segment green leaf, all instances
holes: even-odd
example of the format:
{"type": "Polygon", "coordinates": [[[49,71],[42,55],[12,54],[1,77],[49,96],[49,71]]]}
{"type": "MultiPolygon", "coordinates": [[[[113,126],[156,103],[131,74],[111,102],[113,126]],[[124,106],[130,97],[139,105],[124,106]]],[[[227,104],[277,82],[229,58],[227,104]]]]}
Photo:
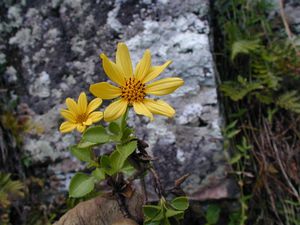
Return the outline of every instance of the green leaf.
{"type": "Polygon", "coordinates": [[[248,82],[244,80],[241,83],[242,79],[239,80],[241,81],[226,81],[222,84],[220,85],[220,89],[224,94],[224,95],[228,97],[234,101],[238,101],[242,99],[247,96],[254,91],[258,90],[263,89],[263,87],[262,83],[258,81],[256,82],[253,81],[249,82],[248,82]]]}
{"type": "Polygon", "coordinates": [[[159,206],[153,205],[144,205],[143,208],[144,215],[152,219],[156,217],[162,210],[163,209],[159,206]]]}
{"type": "Polygon", "coordinates": [[[70,197],[78,198],[86,195],[91,192],[94,188],[94,178],[89,176],[89,175],[82,173],[76,173],[73,177],[70,183],[69,189],[69,193],[70,197]]]}
{"type": "Polygon", "coordinates": [[[101,144],[106,143],[110,141],[110,136],[107,132],[105,128],[102,126],[93,126],[95,127],[88,128],[85,133],[84,133],[82,138],[84,142],[89,142],[97,144],[101,144]]]}
{"type": "Polygon", "coordinates": [[[237,135],[239,132],[240,134],[240,130],[233,130],[231,131],[226,134],[226,138],[230,139],[237,135]]]}
{"type": "Polygon", "coordinates": [[[155,221],[149,220],[147,221],[148,220],[144,221],[144,225],[160,225],[160,221],[155,221]]]}
{"type": "Polygon", "coordinates": [[[161,224],[164,225],[171,225],[168,219],[166,217],[164,218],[163,219],[161,224]]]}
{"type": "Polygon", "coordinates": [[[296,91],[290,91],[281,95],[276,102],[276,104],[280,107],[293,112],[298,113],[300,114],[300,96],[298,92],[296,91]]]}
{"type": "Polygon", "coordinates": [[[111,153],[110,158],[109,156],[110,166],[111,166],[113,170],[110,172],[113,173],[113,174],[118,172],[123,168],[124,164],[127,159],[135,150],[137,146],[137,142],[135,141],[131,141],[133,142],[129,142],[123,145],[117,145],[117,150],[111,153]]]}
{"type": "Polygon", "coordinates": [[[77,146],[77,148],[86,148],[91,147],[97,145],[96,143],[88,142],[81,141],[77,146]]]}
{"type": "Polygon", "coordinates": [[[117,145],[117,149],[122,155],[125,159],[125,160],[134,152],[137,147],[137,141],[131,141],[127,143],[122,145],[117,145]]]}
{"type": "Polygon", "coordinates": [[[123,132],[127,125],[126,121],[127,119],[128,111],[128,107],[126,111],[120,118],[119,118],[115,121],[113,121],[117,124],[118,124],[119,127],[121,132],[123,133],[123,132]]]}
{"type": "Polygon", "coordinates": [[[112,166],[111,167],[110,157],[106,155],[103,155],[100,160],[100,165],[102,169],[103,167],[104,172],[109,175],[111,176],[113,173],[114,172],[112,166]]]}
{"type": "Polygon", "coordinates": [[[189,207],[189,203],[187,197],[183,196],[179,197],[178,197],[172,200],[171,203],[170,203],[173,208],[179,210],[183,211],[185,210],[189,207]]]}
{"type": "Polygon", "coordinates": [[[165,210],[163,209],[151,220],[156,221],[160,221],[164,219],[165,217],[165,210]]]}
{"type": "Polygon", "coordinates": [[[78,159],[85,162],[90,162],[92,161],[91,156],[91,149],[89,148],[79,148],[76,146],[72,146],[71,148],[71,152],[73,156],[74,156],[78,159]]]}
{"type": "Polygon", "coordinates": [[[105,170],[102,168],[97,168],[92,172],[92,176],[94,177],[99,181],[104,180],[105,178],[105,170]]]}
{"type": "Polygon", "coordinates": [[[118,124],[119,123],[113,122],[111,122],[108,127],[109,131],[114,134],[118,135],[120,132],[120,128],[118,124]]]}
{"type": "Polygon", "coordinates": [[[167,208],[166,211],[166,216],[167,218],[177,216],[175,215],[183,214],[183,211],[179,210],[175,210],[167,208]]]}
{"type": "Polygon", "coordinates": [[[122,166],[121,172],[122,172],[127,175],[130,176],[134,174],[136,170],[129,162],[127,159],[124,163],[123,168],[122,166]]]}
{"type": "Polygon", "coordinates": [[[184,213],[185,212],[181,211],[181,214],[178,214],[173,217],[177,219],[177,220],[181,220],[184,219],[184,213]]]}
{"type": "Polygon", "coordinates": [[[209,224],[217,224],[218,220],[219,220],[220,212],[221,210],[219,206],[215,205],[209,205],[207,209],[206,216],[205,214],[206,219],[209,224]]]}
{"type": "Polygon", "coordinates": [[[133,133],[133,129],[127,127],[127,128],[124,129],[123,134],[121,139],[123,142],[129,139],[130,135],[133,133]]]}
{"type": "Polygon", "coordinates": [[[232,45],[231,58],[233,61],[237,55],[242,53],[245,54],[250,54],[248,53],[253,52],[259,49],[262,46],[259,44],[259,40],[237,40],[239,41],[235,41],[232,45]]]}
{"type": "Polygon", "coordinates": [[[110,165],[112,168],[112,172],[113,174],[119,172],[122,168],[126,159],[123,157],[121,153],[117,150],[116,150],[112,152],[109,158],[110,164],[110,165]]]}
{"type": "Polygon", "coordinates": [[[240,153],[236,153],[229,161],[230,164],[235,164],[236,163],[241,159],[242,155],[240,153]]]}

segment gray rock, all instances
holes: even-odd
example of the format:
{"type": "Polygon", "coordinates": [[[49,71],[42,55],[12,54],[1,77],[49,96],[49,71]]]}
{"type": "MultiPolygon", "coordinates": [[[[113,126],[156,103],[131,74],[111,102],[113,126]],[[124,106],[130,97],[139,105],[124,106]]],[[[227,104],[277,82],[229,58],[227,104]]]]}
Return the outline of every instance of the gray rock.
{"type": "MultiPolygon", "coordinates": [[[[145,49],[150,48],[154,65],[162,64],[167,60],[174,61],[159,78],[174,76],[184,78],[185,85],[169,96],[161,97],[176,109],[176,115],[172,120],[158,116],[150,124],[147,118],[138,116],[130,111],[130,124],[137,128],[137,135],[150,144],[149,152],[159,158],[155,164],[166,185],[171,185],[175,179],[186,173],[192,174],[185,184],[185,190],[196,199],[200,196],[199,192],[213,186],[217,190],[227,180],[225,158],[222,147],[222,137],[220,133],[220,116],[217,100],[214,65],[210,44],[209,9],[209,1],[205,0],[182,1],[178,0],[140,1],[117,0],[112,1],[53,0],[48,2],[33,1],[24,5],[12,6],[9,13],[11,20],[20,24],[18,29],[9,35],[9,45],[18,52],[18,56],[14,61],[18,65],[7,65],[17,68],[24,85],[15,91],[20,96],[20,101],[28,104],[33,112],[32,123],[42,128],[43,132],[31,132],[24,137],[24,151],[31,156],[33,163],[50,162],[51,172],[57,169],[64,187],[77,164],[69,171],[65,171],[56,161],[69,159],[68,146],[78,141],[78,135],[73,134],[61,135],[57,129],[63,120],[59,114],[59,109],[65,107],[63,103],[66,97],[77,98],[81,90],[87,93],[90,84],[108,79],[101,68],[100,53],[105,52],[109,57],[114,58],[117,41],[123,41],[128,45],[134,64],[140,59],[145,49]],[[21,14],[22,21],[17,19],[17,13],[21,14]]],[[[7,28],[12,25],[0,22],[0,27],[7,28]]],[[[107,105],[109,101],[104,101],[103,106],[107,105]]],[[[68,160],[69,165],[74,161],[68,160]]]]}
{"type": "Polygon", "coordinates": [[[43,73],[42,71],[36,79],[35,79],[33,84],[29,86],[29,92],[32,96],[36,96],[42,98],[46,98],[50,96],[50,88],[49,86],[51,81],[50,80],[49,74],[47,72],[43,71],[43,73]]]}
{"type": "Polygon", "coordinates": [[[5,72],[4,74],[5,78],[9,84],[13,84],[16,83],[17,79],[17,73],[16,69],[12,66],[8,66],[10,67],[7,67],[5,72]]]}

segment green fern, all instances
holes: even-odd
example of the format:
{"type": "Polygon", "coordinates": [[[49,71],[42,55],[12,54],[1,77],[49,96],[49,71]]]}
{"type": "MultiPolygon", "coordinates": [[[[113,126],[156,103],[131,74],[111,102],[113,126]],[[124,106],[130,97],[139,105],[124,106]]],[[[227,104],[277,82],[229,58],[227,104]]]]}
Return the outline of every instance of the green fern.
{"type": "Polygon", "coordinates": [[[254,52],[260,49],[261,48],[260,41],[258,40],[237,40],[239,41],[235,41],[232,45],[231,55],[231,59],[234,60],[238,54],[248,54],[252,52],[254,52]]]}
{"type": "Polygon", "coordinates": [[[300,95],[296,92],[298,91],[291,91],[283,94],[277,99],[276,104],[280,107],[285,109],[296,113],[300,113],[300,95]]]}
{"type": "Polygon", "coordinates": [[[257,58],[259,59],[253,60],[252,67],[253,77],[260,81],[263,85],[272,90],[277,90],[279,85],[282,80],[282,78],[278,76],[276,76],[268,64],[264,63],[264,62],[261,58],[257,58]]]}
{"type": "Polygon", "coordinates": [[[11,200],[13,200],[15,198],[23,197],[24,195],[24,184],[19,181],[15,181],[11,180],[10,175],[10,174],[0,172],[0,207],[6,208],[10,206],[11,200]]]}
{"type": "Polygon", "coordinates": [[[230,98],[234,101],[238,101],[241,100],[250,93],[256,90],[262,89],[263,87],[261,83],[259,82],[249,82],[245,79],[240,76],[238,76],[238,82],[234,81],[232,81],[224,82],[224,83],[220,85],[220,89],[224,94],[226,96],[230,98]]]}

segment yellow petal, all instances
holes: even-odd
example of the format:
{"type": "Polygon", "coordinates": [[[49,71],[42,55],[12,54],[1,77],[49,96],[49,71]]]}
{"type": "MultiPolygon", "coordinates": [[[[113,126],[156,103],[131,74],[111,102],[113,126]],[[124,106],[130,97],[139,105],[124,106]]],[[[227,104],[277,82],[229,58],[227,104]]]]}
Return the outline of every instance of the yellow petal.
{"type": "Polygon", "coordinates": [[[160,75],[172,62],[173,61],[167,61],[167,62],[160,66],[154,66],[149,69],[148,73],[145,77],[142,82],[145,83],[146,83],[154,79],[160,75]]]}
{"type": "Polygon", "coordinates": [[[146,116],[150,118],[150,120],[153,120],[153,116],[152,114],[146,106],[141,102],[134,102],[133,105],[134,111],[138,114],[146,116]]]}
{"type": "Polygon", "coordinates": [[[85,131],[86,127],[85,125],[77,124],[76,128],[77,128],[78,131],[82,133],[83,132],[85,131]]]}
{"type": "Polygon", "coordinates": [[[93,122],[89,117],[85,122],[82,123],[85,125],[90,126],[93,122]]]}
{"type": "Polygon", "coordinates": [[[73,123],[77,122],[76,121],[76,117],[74,113],[68,110],[62,109],[60,112],[63,117],[67,120],[73,123]]]}
{"type": "Polygon", "coordinates": [[[137,77],[137,73],[138,73],[141,62],[141,59],[137,64],[135,68],[134,75],[134,77],[137,77]]]}
{"type": "Polygon", "coordinates": [[[96,111],[98,112],[92,112],[88,117],[88,119],[91,119],[93,123],[95,123],[99,121],[103,118],[103,112],[100,112],[96,111]]]}
{"type": "Polygon", "coordinates": [[[85,93],[83,92],[82,91],[78,99],[78,109],[80,114],[84,114],[86,112],[87,108],[87,98],[85,93]]]}
{"type": "Polygon", "coordinates": [[[104,114],[104,120],[109,122],[117,119],[124,114],[127,108],[128,102],[122,99],[120,99],[112,103],[105,109],[104,114]]]}
{"type": "Polygon", "coordinates": [[[102,58],[103,64],[103,68],[105,72],[110,79],[117,84],[121,86],[125,84],[125,79],[124,74],[122,68],[111,61],[109,60],[105,54],[101,54],[100,57],[102,58]]]}
{"type": "Polygon", "coordinates": [[[61,133],[65,133],[70,132],[76,128],[76,124],[71,123],[67,121],[65,122],[63,122],[60,127],[59,129],[61,133]]]}
{"type": "Polygon", "coordinates": [[[121,95],[121,89],[114,86],[106,82],[99,82],[101,83],[92,84],[89,89],[92,94],[97,97],[104,99],[112,99],[117,97],[121,95]]]}
{"type": "Polygon", "coordinates": [[[147,94],[151,94],[159,96],[169,94],[173,92],[185,82],[180,78],[173,77],[175,78],[167,78],[156,81],[146,86],[145,93],[147,94]]]}
{"type": "Polygon", "coordinates": [[[169,117],[173,117],[175,113],[175,111],[169,104],[162,100],[157,100],[157,101],[150,99],[144,99],[143,103],[145,104],[145,105],[152,113],[161,115],[169,117]]]}
{"type": "Polygon", "coordinates": [[[140,64],[136,73],[136,78],[141,81],[142,81],[147,74],[150,68],[151,64],[151,54],[149,49],[147,49],[144,54],[142,60],[141,58],[140,64]]]}
{"type": "Polygon", "coordinates": [[[118,43],[116,55],[116,64],[121,67],[124,73],[125,77],[127,77],[128,78],[133,76],[132,65],[132,64],[129,52],[127,47],[125,43],[118,43]]]}
{"type": "Polygon", "coordinates": [[[77,114],[78,114],[78,107],[76,102],[71,98],[67,98],[66,100],[66,104],[69,110],[74,113],[77,114]]]}
{"type": "Polygon", "coordinates": [[[88,105],[87,110],[87,114],[91,113],[92,112],[99,107],[102,103],[102,99],[100,98],[96,98],[92,100],[88,105]]]}

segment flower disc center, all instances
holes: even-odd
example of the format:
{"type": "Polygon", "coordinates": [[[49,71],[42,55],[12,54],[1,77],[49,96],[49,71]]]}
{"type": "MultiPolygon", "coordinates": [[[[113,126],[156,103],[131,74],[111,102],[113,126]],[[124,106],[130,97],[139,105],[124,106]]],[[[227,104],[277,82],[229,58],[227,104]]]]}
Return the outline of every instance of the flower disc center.
{"type": "Polygon", "coordinates": [[[88,117],[88,115],[84,113],[85,114],[78,114],[76,118],[77,122],[80,123],[86,122],[86,121],[88,117]]]}
{"type": "Polygon", "coordinates": [[[122,87],[121,88],[122,93],[121,96],[123,99],[127,100],[129,104],[132,104],[134,102],[138,102],[143,100],[146,94],[145,93],[145,84],[144,84],[140,81],[132,77],[130,77],[130,78],[126,80],[125,85],[122,87]]]}

